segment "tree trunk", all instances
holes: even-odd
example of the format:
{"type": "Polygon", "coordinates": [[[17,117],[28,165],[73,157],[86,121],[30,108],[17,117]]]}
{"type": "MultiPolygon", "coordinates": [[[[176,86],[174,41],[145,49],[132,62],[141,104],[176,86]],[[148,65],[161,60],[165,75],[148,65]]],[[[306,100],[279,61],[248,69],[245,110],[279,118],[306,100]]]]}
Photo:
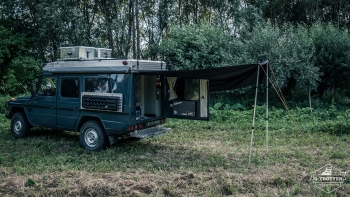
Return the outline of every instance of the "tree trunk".
{"type": "Polygon", "coordinates": [[[136,59],[136,35],[135,22],[136,24],[135,19],[135,8],[134,6],[132,10],[133,20],[133,28],[132,26],[133,32],[133,44],[132,42],[133,48],[132,46],[133,50],[133,59],[136,59]]]}
{"type": "Polygon", "coordinates": [[[182,16],[181,9],[182,3],[181,5],[181,0],[179,0],[179,13],[178,18],[179,16],[179,23],[181,29],[182,27],[182,16]]]}
{"type": "Polygon", "coordinates": [[[127,42],[125,50],[125,57],[127,58],[129,54],[130,48],[131,39],[133,23],[134,18],[133,15],[133,0],[129,0],[129,11],[128,9],[129,18],[128,16],[129,22],[128,31],[127,42]]]}
{"type": "Polygon", "coordinates": [[[309,86],[309,105],[312,113],[312,104],[311,93],[311,89],[309,86]]]}
{"type": "Polygon", "coordinates": [[[136,31],[137,35],[136,33],[137,39],[137,51],[136,58],[139,59],[140,59],[140,36],[139,21],[139,11],[138,4],[139,4],[138,0],[136,0],[135,10],[136,18],[136,31]]]}
{"type": "Polygon", "coordinates": [[[107,36],[109,48],[112,49],[112,55],[114,58],[115,52],[113,40],[113,35],[111,26],[112,22],[111,16],[110,13],[110,6],[106,3],[110,1],[103,0],[102,2],[101,0],[101,6],[104,12],[106,22],[105,20],[105,22],[107,29],[107,36]]]}

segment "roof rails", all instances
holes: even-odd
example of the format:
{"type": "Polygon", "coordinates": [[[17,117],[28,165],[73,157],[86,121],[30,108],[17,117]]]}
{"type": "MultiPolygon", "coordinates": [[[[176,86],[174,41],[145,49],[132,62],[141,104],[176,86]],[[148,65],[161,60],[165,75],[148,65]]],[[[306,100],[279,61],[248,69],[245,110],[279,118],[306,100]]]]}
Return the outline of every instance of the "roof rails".
{"type": "Polygon", "coordinates": [[[138,60],[132,59],[114,59],[105,59],[83,60],[76,60],[68,59],[60,60],[46,64],[43,69],[44,72],[59,73],[116,73],[114,72],[123,73],[127,73],[133,71],[133,72],[144,71],[164,71],[168,70],[165,62],[161,61],[138,60]]]}

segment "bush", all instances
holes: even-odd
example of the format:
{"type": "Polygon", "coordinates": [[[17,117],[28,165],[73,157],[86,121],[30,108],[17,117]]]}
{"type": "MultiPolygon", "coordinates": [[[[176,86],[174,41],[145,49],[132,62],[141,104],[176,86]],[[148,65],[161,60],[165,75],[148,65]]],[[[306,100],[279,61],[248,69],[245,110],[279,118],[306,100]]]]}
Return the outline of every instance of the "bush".
{"type": "Polygon", "coordinates": [[[6,102],[9,100],[10,96],[0,96],[0,114],[7,114],[7,110],[8,111],[5,107],[6,102]]]}

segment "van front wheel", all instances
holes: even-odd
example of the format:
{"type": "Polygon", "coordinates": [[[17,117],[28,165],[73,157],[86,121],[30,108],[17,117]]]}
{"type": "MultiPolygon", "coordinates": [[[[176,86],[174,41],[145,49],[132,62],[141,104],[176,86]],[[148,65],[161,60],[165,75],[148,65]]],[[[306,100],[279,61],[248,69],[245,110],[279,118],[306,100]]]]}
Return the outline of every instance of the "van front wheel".
{"type": "Polygon", "coordinates": [[[25,114],[26,113],[20,112],[13,114],[11,121],[11,129],[12,135],[16,137],[17,138],[21,138],[26,137],[29,135],[30,131],[30,126],[31,126],[25,114]]]}
{"type": "Polygon", "coordinates": [[[108,143],[108,138],[101,126],[98,122],[94,121],[89,121],[85,123],[81,126],[80,133],[80,142],[82,147],[88,150],[94,151],[98,151],[107,147],[108,143]]]}

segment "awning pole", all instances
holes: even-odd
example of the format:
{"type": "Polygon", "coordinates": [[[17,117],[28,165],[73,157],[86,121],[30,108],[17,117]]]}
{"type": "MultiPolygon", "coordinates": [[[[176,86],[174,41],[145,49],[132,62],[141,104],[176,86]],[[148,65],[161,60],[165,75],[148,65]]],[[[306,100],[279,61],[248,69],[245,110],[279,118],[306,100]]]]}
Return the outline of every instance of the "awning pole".
{"type": "Polygon", "coordinates": [[[268,80],[269,75],[268,77],[269,67],[269,63],[265,64],[267,65],[266,68],[266,150],[268,153],[268,118],[269,120],[268,113],[268,90],[269,80],[268,82],[269,78],[268,80]]]}
{"type": "Polygon", "coordinates": [[[255,98],[254,107],[253,117],[252,126],[251,139],[250,144],[249,157],[248,168],[250,168],[251,160],[252,145],[253,141],[254,129],[255,121],[256,111],[257,95],[258,88],[259,76],[260,65],[258,65],[257,77],[256,86],[255,98]]]}

